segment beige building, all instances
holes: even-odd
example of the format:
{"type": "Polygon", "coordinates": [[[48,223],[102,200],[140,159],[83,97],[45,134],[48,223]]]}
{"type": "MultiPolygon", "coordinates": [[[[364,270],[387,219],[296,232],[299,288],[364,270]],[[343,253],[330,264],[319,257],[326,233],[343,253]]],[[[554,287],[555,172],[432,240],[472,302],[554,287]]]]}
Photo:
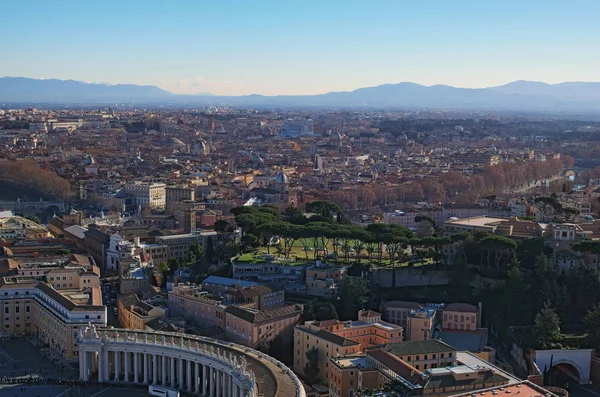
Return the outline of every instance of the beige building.
{"type": "Polygon", "coordinates": [[[464,303],[453,303],[444,307],[443,314],[443,319],[442,323],[443,329],[460,330],[469,330],[474,331],[481,326],[480,319],[480,309],[476,306],[464,303]]]}
{"type": "Polygon", "coordinates": [[[100,272],[92,258],[81,255],[71,255],[69,265],[61,265],[63,258],[53,263],[53,258],[21,257],[0,262],[0,309],[3,313],[0,328],[12,336],[23,336],[28,335],[36,337],[40,343],[47,344],[52,351],[69,359],[74,359],[77,355],[78,349],[76,337],[80,328],[90,323],[102,326],[106,326],[106,308],[102,303],[99,278],[100,272]]]}
{"type": "Polygon", "coordinates": [[[191,188],[183,186],[168,186],[165,188],[166,206],[169,211],[173,211],[173,204],[183,201],[195,201],[195,190],[191,188]]]}
{"type": "Polygon", "coordinates": [[[225,315],[223,310],[227,307],[223,305],[224,298],[212,295],[210,292],[204,291],[200,285],[189,284],[174,285],[168,296],[168,304],[170,316],[180,316],[188,318],[198,325],[205,327],[223,327],[225,315]]]}
{"type": "Polygon", "coordinates": [[[407,321],[406,336],[406,341],[422,341],[430,339],[433,335],[436,317],[436,310],[428,307],[421,309],[414,309],[410,311],[407,321]]]}
{"type": "Polygon", "coordinates": [[[203,243],[204,239],[202,235],[192,234],[178,234],[176,235],[172,235],[157,237],[155,244],[141,244],[141,249],[147,253],[152,259],[154,263],[167,262],[173,258],[179,262],[185,261],[191,244],[198,242],[203,243]]]}
{"type": "Polygon", "coordinates": [[[153,210],[164,210],[166,206],[166,184],[162,183],[154,183],[137,182],[125,185],[124,190],[126,194],[134,199],[135,204],[143,208],[149,208],[153,210]]]}
{"type": "Polygon", "coordinates": [[[66,291],[60,292],[46,283],[33,280],[24,281],[20,279],[11,277],[2,277],[0,281],[0,309],[3,314],[0,323],[1,329],[7,332],[12,336],[23,336],[28,335],[36,337],[38,341],[47,345],[54,352],[63,356],[68,359],[75,359],[78,354],[77,336],[80,328],[84,327],[90,323],[100,326],[106,326],[106,307],[95,300],[101,295],[89,292],[70,293],[66,291]]]}
{"type": "Polygon", "coordinates": [[[411,310],[416,310],[423,309],[426,307],[418,302],[404,301],[389,301],[384,303],[384,310],[386,311],[387,317],[388,322],[402,326],[405,331],[408,327],[408,320],[411,310]]]}
{"type": "Polygon", "coordinates": [[[384,346],[377,346],[360,355],[336,357],[329,359],[329,397],[354,396],[358,390],[379,389],[394,382],[401,384],[413,396],[448,396],[463,390],[475,390],[505,385],[519,381],[518,379],[471,354],[459,353],[452,347],[440,341],[434,340],[395,343],[384,346]],[[458,360],[461,354],[465,362],[458,360]]]}
{"type": "Polygon", "coordinates": [[[323,321],[308,321],[301,325],[296,326],[294,330],[294,361],[293,368],[296,373],[303,374],[307,361],[306,353],[315,347],[319,353],[320,371],[320,381],[327,385],[329,378],[329,358],[357,354],[372,346],[402,341],[402,327],[382,321],[379,313],[368,311],[360,311],[358,321],[351,321],[343,322],[335,319],[323,321]]]}
{"type": "Polygon", "coordinates": [[[303,308],[299,305],[290,305],[271,310],[259,310],[230,305],[225,311],[225,333],[227,338],[238,343],[251,347],[257,347],[264,346],[280,335],[284,340],[288,340],[293,337],[293,328],[299,322],[303,308]]]}
{"type": "Polygon", "coordinates": [[[146,324],[151,321],[158,318],[162,318],[166,316],[166,309],[159,307],[150,305],[150,304],[140,300],[135,293],[120,295],[117,300],[118,319],[119,324],[122,328],[140,330],[146,330],[146,324]]]}
{"type": "Polygon", "coordinates": [[[306,287],[307,294],[311,296],[330,297],[334,297],[337,293],[338,285],[346,273],[347,269],[346,267],[328,265],[317,260],[317,264],[306,269],[306,287]]]}

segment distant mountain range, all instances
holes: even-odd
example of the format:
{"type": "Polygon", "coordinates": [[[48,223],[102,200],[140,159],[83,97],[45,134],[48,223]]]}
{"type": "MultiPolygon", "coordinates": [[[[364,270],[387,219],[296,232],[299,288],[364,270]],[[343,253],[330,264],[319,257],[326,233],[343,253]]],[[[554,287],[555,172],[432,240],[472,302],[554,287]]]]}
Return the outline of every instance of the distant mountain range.
{"type": "Polygon", "coordinates": [[[526,81],[517,81],[501,86],[478,89],[460,88],[442,85],[427,86],[411,83],[386,84],[375,87],[362,88],[348,92],[334,92],[318,95],[292,95],[270,96],[257,95],[235,96],[217,96],[207,93],[195,95],[177,95],[153,86],[92,84],[70,80],[43,80],[15,77],[0,78],[0,103],[106,104],[117,103],[152,103],[156,104],[199,103],[226,103],[234,105],[296,107],[322,106],[327,107],[356,107],[484,109],[547,111],[600,111],[600,83],[574,82],[555,84],[526,81]]]}

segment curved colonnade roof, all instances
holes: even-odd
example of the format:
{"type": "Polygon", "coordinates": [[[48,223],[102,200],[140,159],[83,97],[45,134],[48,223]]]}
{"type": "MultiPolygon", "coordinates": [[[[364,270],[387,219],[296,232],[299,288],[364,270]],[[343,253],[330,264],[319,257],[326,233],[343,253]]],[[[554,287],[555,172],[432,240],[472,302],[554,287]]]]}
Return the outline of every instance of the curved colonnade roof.
{"type": "Polygon", "coordinates": [[[85,344],[86,339],[107,339],[144,344],[144,334],[153,347],[158,344],[149,341],[158,337],[162,341],[163,335],[166,343],[163,347],[167,350],[172,347],[180,347],[183,339],[183,345],[193,349],[196,343],[217,347],[223,352],[230,353],[239,358],[244,357],[248,365],[248,369],[254,373],[258,388],[258,394],[265,397],[288,396],[304,397],[305,395],[302,384],[293,372],[283,364],[271,357],[256,350],[237,344],[205,337],[178,333],[110,328],[96,328],[92,326],[82,330],[80,343],[85,344]]]}

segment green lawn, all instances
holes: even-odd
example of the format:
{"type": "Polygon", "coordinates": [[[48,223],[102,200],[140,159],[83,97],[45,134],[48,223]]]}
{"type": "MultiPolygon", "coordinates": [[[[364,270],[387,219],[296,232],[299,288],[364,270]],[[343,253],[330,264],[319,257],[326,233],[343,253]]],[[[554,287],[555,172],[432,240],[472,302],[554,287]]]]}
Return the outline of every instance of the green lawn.
{"type": "MultiPolygon", "coordinates": [[[[306,254],[308,254],[308,262],[313,262],[315,251],[304,251],[304,246],[297,240],[291,250],[289,257],[289,261],[283,261],[291,265],[298,265],[306,263],[306,254]]],[[[243,263],[264,263],[264,257],[267,253],[267,247],[261,247],[256,251],[242,254],[236,262],[243,263]]],[[[375,266],[381,267],[385,267],[389,266],[390,262],[385,253],[381,261],[377,261],[377,254],[373,254],[373,261],[375,266]]],[[[420,262],[413,263],[411,267],[416,267],[433,264],[433,258],[426,258],[420,262]]],[[[338,260],[331,259],[329,262],[334,263],[345,263],[345,257],[340,247],[338,247],[338,260]]],[[[368,256],[367,251],[363,250],[359,262],[363,264],[368,264],[368,256]]],[[[276,247],[271,247],[271,254],[277,257],[283,257],[283,254],[279,255],[276,247]]],[[[409,267],[409,261],[401,263],[396,263],[394,267],[409,267]]],[[[356,263],[357,259],[352,253],[349,258],[350,263],[356,263]]],[[[330,243],[328,247],[329,254],[334,253],[334,246],[330,243]]],[[[311,242],[307,246],[313,247],[311,242]]]]}

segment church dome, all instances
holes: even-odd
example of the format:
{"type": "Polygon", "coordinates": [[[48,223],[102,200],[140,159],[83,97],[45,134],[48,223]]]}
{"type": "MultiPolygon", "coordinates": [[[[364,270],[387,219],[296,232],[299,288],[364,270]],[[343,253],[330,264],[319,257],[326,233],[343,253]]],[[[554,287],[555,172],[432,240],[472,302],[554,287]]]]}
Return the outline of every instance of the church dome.
{"type": "Polygon", "coordinates": [[[275,183],[278,184],[288,184],[289,182],[288,176],[284,174],[286,173],[281,172],[279,173],[278,173],[275,179],[275,183]]]}
{"type": "Polygon", "coordinates": [[[184,147],[186,146],[184,142],[183,142],[177,138],[173,137],[169,137],[164,139],[163,139],[159,142],[160,146],[162,146],[168,148],[177,148],[184,147]]]}

